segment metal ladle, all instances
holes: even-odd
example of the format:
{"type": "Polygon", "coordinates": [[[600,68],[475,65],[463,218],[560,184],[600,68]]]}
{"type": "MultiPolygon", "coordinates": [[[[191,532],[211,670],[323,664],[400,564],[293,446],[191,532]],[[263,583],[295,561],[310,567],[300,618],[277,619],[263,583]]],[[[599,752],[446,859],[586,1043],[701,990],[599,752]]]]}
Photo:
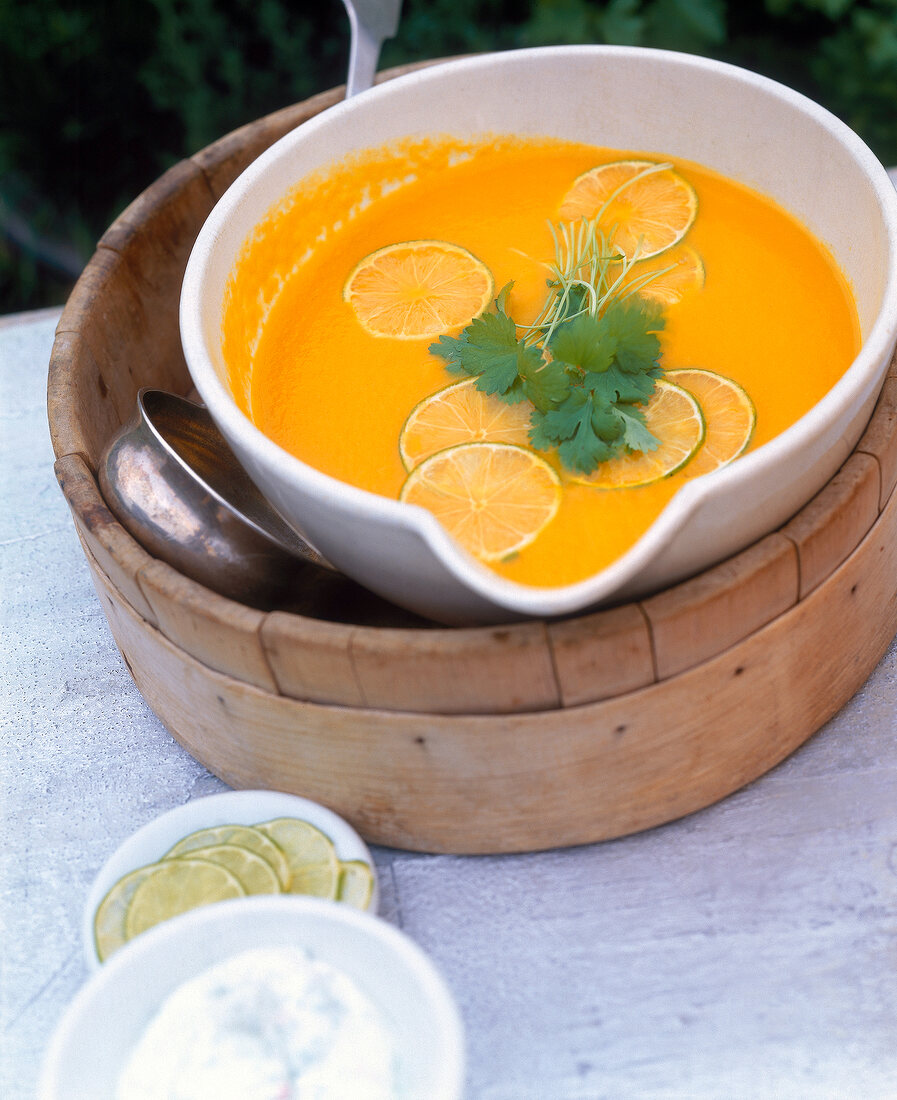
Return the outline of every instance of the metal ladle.
{"type": "Polygon", "coordinates": [[[203,406],[161,390],[143,389],[138,394],[135,413],[110,442],[102,455],[98,473],[100,488],[109,507],[123,525],[149,552],[193,579],[222,594],[257,607],[274,606],[288,596],[302,572],[331,569],[324,559],[281,519],[244,470],[203,406]]]}

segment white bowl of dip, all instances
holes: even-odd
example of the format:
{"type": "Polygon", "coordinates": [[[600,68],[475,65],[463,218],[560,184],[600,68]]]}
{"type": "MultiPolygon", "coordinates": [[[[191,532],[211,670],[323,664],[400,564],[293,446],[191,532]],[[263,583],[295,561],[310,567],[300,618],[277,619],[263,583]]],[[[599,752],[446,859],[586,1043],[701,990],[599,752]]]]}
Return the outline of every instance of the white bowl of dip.
{"type": "MultiPolygon", "coordinates": [[[[223,902],[190,912],[151,929],[117,952],[83,987],[65,1013],[47,1049],[38,1090],[38,1100],[127,1100],[158,1095],[149,1091],[116,1093],[126,1066],[148,1085],[157,1072],[171,1072],[158,1055],[144,1063],[141,1050],[131,1062],[150,1025],[170,1036],[171,1054],[183,1063],[183,1080],[214,1074],[222,1059],[234,1060],[234,1042],[240,1043],[238,1068],[248,1074],[264,1051],[280,1046],[281,1031],[271,1028],[272,1007],[290,1001],[291,987],[260,984],[246,997],[247,982],[234,982],[234,960],[251,950],[289,959],[298,947],[318,965],[313,997],[296,991],[302,1013],[313,1013],[303,1026],[317,1028],[322,1037],[302,1073],[315,1072],[344,1089],[334,1094],[364,1100],[360,1087],[346,1091],[345,1065],[337,1054],[353,1050],[357,1031],[359,1047],[380,1039],[395,1068],[395,1091],[366,1094],[405,1100],[461,1100],[464,1078],[463,1026],[451,993],[431,960],[410,938],[386,921],[361,911],[314,898],[265,896],[223,902]],[[233,985],[225,994],[243,995],[234,1014],[220,1014],[220,996],[204,977],[211,968],[223,966],[233,985]],[[221,1025],[214,1034],[205,1024],[211,1018],[221,1025]],[[169,999],[178,989],[181,1006],[169,999]],[[263,1038],[246,1042],[260,1030],[263,1038]],[[199,979],[186,993],[184,984],[199,979]],[[179,1041],[186,1031],[190,1044],[179,1041]]],[[[208,1100],[228,1100],[239,1093],[221,1093],[220,1078],[208,1100]]],[[[376,1064],[383,1061],[383,1051],[366,1046],[376,1064]]],[[[301,1010],[290,1008],[286,1015],[296,1016],[301,1010]]]]}
{"type": "Polygon", "coordinates": [[[180,317],[183,344],[190,373],[214,420],[251,476],[284,517],[338,568],[388,599],[445,623],[476,623],[559,615],[655,591],[730,556],[791,518],[834,474],[852,450],[871,414],[897,339],[897,195],[885,169],[856,134],[818,104],[771,80],[729,65],[688,55],[626,47],[581,46],[543,48],[472,57],[412,73],[338,105],[282,138],[244,172],[218,203],[198,236],[183,282],[180,317]],[[713,475],[688,481],[631,549],[596,575],[561,587],[529,587],[498,576],[457,546],[429,512],[340,482],[290,455],[255,427],[233,399],[222,349],[222,320],[229,278],[242,247],[266,217],[306,175],[324,170],[351,152],[415,136],[450,134],[464,138],[490,133],[550,136],[612,148],[654,150],[708,167],[761,192],[789,211],[829,248],[854,291],[863,345],[844,375],[815,407],[780,435],[713,475]]]}

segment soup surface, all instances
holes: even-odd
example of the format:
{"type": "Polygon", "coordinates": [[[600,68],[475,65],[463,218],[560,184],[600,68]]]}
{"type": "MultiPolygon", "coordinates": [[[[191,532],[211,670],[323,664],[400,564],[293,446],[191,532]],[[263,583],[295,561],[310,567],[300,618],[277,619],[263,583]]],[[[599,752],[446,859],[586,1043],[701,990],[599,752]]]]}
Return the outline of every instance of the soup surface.
{"type": "MultiPolygon", "coordinates": [[[[399,450],[405,424],[418,403],[468,375],[448,372],[446,359],[429,351],[437,337],[431,332],[417,338],[374,332],[346,291],[349,276],[374,253],[402,242],[445,242],[492,277],[490,287],[473,286],[472,295],[488,302],[510,283],[501,305],[519,327],[533,323],[546,301],[549,265],[557,253],[551,226],[564,222],[560,209],[576,180],[599,165],[631,160],[668,163],[696,197],[693,219],[667,252],[633,262],[626,279],[665,265],[686,271],[682,291],[663,298],[663,328],[658,330],[662,378],[687,385],[683,367],[715,372],[743,387],[756,414],[744,446],[755,447],[775,437],[817,403],[850,364],[860,345],[859,326],[849,288],[827,250],[787,212],[747,188],[697,165],[652,153],[630,153],[556,141],[497,137],[475,143],[436,139],[365,152],[302,184],[263,224],[245,248],[231,280],[224,318],[224,347],[233,391],[244,410],[266,435],[313,467],[353,485],[395,499],[403,492],[413,460],[399,450]]],[[[557,450],[530,450],[557,475],[557,505],[540,517],[532,542],[487,562],[496,572],[527,585],[562,585],[581,580],[607,566],[638,540],[697,464],[632,488],[597,488],[562,461],[557,450]]],[[[457,338],[470,318],[442,331],[457,338]]],[[[608,230],[611,247],[620,224],[608,230]]],[[[705,415],[708,445],[712,417],[705,415]]]]}

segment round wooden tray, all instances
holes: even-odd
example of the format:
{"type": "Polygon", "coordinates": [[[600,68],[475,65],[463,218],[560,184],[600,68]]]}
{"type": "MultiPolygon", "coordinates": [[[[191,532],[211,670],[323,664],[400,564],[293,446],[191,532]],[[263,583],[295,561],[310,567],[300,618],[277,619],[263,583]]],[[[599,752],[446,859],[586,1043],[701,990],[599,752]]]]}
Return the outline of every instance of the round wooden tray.
{"type": "Polygon", "coordinates": [[[57,471],[116,643],[149,705],[188,752],[234,787],[270,787],[318,799],[346,817],[370,841],[409,849],[460,853],[534,850],[610,838],[659,824],[704,807],[764,773],[810,736],[860,688],[897,630],[897,359],[863,438],[834,479],[786,526],[719,566],[646,600],[566,620],[474,629],[438,628],[414,619],[340,578],[299,588],[290,608],[266,611],[224,599],[150,556],[117,522],[100,495],[95,470],[106,443],[129,416],[141,385],[188,393],[191,384],[180,347],[177,312],[181,278],[192,243],[214,203],[237,174],[282,134],[342,98],[343,89],[335,89],[234,132],[167,172],[126,210],[101,239],[60,319],[50,365],[48,407],[57,471]]]}

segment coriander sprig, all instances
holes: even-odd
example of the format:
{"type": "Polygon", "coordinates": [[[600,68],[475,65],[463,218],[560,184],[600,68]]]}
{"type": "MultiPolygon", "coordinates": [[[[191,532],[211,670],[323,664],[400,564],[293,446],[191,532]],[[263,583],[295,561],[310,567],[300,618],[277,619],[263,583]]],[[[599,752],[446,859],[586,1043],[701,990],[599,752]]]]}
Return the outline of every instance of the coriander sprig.
{"type": "Polygon", "coordinates": [[[538,450],[556,450],[564,466],[587,475],[603,462],[626,450],[653,451],[660,443],[646,427],[643,408],[654,392],[655,381],[661,374],[659,332],[665,323],[660,307],[632,295],[668,268],[625,282],[637,257],[628,259],[612,247],[612,234],[603,234],[595,219],[551,227],[556,250],[548,298],[538,318],[530,325],[517,325],[506,310],[512,284],[506,285],[495,300],[491,311],[478,316],[456,337],[442,335],[429,351],[445,360],[448,370],[477,377],[476,388],[512,404],[528,399],[534,406],[529,439],[538,450]]]}

